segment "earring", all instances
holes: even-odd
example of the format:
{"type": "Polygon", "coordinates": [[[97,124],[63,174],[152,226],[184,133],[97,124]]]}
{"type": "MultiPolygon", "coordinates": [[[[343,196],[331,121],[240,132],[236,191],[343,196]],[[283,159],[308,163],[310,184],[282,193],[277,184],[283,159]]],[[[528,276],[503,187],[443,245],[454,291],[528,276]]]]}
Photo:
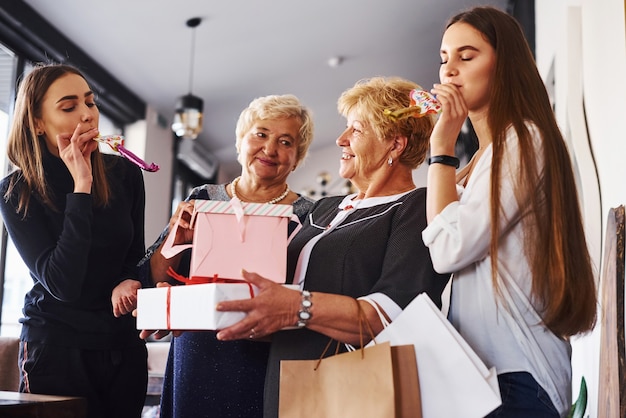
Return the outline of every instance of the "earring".
{"type": "Polygon", "coordinates": [[[43,131],[39,131],[41,130],[37,131],[37,136],[39,136],[43,135],[43,131]]]}
{"type": "Polygon", "coordinates": [[[387,162],[388,166],[391,167],[393,163],[393,160],[391,156],[390,156],[387,162]]]}

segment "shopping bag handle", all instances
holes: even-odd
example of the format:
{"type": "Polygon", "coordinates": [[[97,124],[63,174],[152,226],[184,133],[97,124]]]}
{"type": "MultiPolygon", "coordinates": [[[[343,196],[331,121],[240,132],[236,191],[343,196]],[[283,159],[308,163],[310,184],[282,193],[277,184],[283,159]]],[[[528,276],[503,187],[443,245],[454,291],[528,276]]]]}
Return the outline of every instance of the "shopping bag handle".
{"type": "Polygon", "coordinates": [[[379,319],[384,328],[388,327],[390,325],[390,321],[387,318],[382,312],[380,308],[377,303],[374,302],[371,298],[367,297],[362,297],[357,300],[362,300],[368,303],[374,308],[377,313],[379,317],[379,319]]]}
{"type": "MultiPolygon", "coordinates": [[[[375,335],[373,330],[360,304],[358,298],[356,301],[358,313],[359,327],[359,333],[361,357],[363,360],[364,356],[363,331],[363,325],[364,323],[370,336],[372,341],[376,344],[375,335]]],[[[321,363],[325,355],[328,351],[334,340],[336,342],[335,355],[339,353],[340,342],[334,338],[330,338],[313,370],[317,370],[321,363]]],[[[355,351],[355,348],[349,344],[345,344],[349,351],[355,351]]]]}
{"type": "MultiPolygon", "coordinates": [[[[186,249],[191,248],[194,244],[183,244],[175,245],[174,243],[176,235],[176,232],[179,227],[183,212],[181,209],[175,224],[171,230],[170,230],[161,250],[161,254],[167,259],[171,258],[186,249]]],[[[191,218],[190,222],[192,225],[195,220],[196,211],[194,205],[194,211],[191,218]]]]}

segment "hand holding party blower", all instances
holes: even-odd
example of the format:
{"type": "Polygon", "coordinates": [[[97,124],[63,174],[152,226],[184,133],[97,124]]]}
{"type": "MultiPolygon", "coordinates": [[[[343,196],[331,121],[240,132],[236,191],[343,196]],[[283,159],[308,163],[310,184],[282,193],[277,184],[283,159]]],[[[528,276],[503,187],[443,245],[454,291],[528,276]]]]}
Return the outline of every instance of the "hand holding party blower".
{"type": "Polygon", "coordinates": [[[129,160],[138,166],[142,169],[149,172],[155,172],[159,170],[159,166],[154,163],[148,164],[140,158],[130,151],[123,146],[124,141],[124,137],[119,135],[107,135],[105,136],[99,136],[93,139],[97,141],[109,145],[113,151],[118,153],[125,158],[129,160]]]}
{"type": "Polygon", "coordinates": [[[386,109],[384,110],[384,114],[394,121],[395,121],[409,117],[422,117],[428,114],[438,114],[441,110],[441,106],[440,104],[433,95],[426,91],[421,89],[413,89],[410,93],[410,106],[406,108],[396,110],[386,109]]]}

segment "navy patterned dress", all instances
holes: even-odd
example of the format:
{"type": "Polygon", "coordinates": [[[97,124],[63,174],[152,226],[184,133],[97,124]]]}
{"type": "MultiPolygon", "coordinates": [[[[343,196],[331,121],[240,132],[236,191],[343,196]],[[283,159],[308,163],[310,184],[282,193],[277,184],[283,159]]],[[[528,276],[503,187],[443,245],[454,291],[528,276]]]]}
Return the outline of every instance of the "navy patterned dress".
{"type": "MultiPolygon", "coordinates": [[[[270,343],[244,340],[230,341],[218,341],[214,331],[186,332],[172,340],[168,357],[161,400],[160,418],[201,418],[206,417],[227,418],[231,417],[252,418],[263,416],[263,401],[264,383],[269,353],[270,343]]],[[[224,185],[205,185],[194,189],[186,200],[230,200],[224,185]]],[[[306,197],[301,197],[293,203],[294,212],[302,221],[314,203],[306,197]]],[[[155,243],[148,249],[146,257],[142,261],[142,273],[149,277],[149,264],[148,260],[167,235],[167,228],[155,243]]],[[[186,276],[189,271],[178,271],[186,276]]],[[[296,225],[292,221],[290,231],[296,225]]],[[[181,266],[190,264],[182,261],[181,266]]]]}

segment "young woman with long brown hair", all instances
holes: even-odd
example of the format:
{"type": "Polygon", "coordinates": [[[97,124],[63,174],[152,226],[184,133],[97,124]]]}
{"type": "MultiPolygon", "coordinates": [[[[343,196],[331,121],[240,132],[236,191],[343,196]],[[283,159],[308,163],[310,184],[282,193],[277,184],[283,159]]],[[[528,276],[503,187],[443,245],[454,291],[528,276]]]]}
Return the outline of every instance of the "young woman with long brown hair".
{"type": "Polygon", "coordinates": [[[422,235],[438,272],[454,272],[449,316],[450,320],[487,365],[497,369],[503,405],[490,415],[496,417],[563,416],[571,405],[570,336],[592,330],[596,316],[596,293],[594,272],[588,252],[572,166],[566,145],[557,125],[546,90],[520,26],[513,17],[492,7],[476,7],[451,18],[442,39],[440,81],[432,90],[442,106],[442,112],[430,139],[431,163],[428,173],[427,210],[429,225],[422,235]],[[467,166],[457,172],[454,148],[460,130],[468,115],[479,139],[479,149],[467,166]]]}
{"type": "Polygon", "coordinates": [[[8,233],[29,270],[34,284],[24,299],[19,362],[20,392],[83,397],[88,401],[87,415],[91,418],[108,417],[140,417],[145,399],[147,380],[147,353],[144,341],[139,338],[135,320],[130,314],[136,301],[136,290],[141,286],[137,264],[144,254],[144,224],[145,192],[143,178],[139,168],[125,158],[100,153],[95,139],[98,135],[99,113],[94,93],[78,69],[64,64],[36,65],[20,82],[6,153],[15,169],[0,182],[0,211],[8,233]]]}

